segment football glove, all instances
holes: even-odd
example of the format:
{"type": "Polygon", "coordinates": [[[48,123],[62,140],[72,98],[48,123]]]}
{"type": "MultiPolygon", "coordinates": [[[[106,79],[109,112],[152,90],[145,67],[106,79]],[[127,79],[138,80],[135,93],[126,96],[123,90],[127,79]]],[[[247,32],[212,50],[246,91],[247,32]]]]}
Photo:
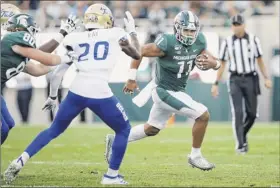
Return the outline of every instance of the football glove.
{"type": "Polygon", "coordinates": [[[43,108],[42,109],[43,111],[50,110],[52,111],[54,115],[57,113],[58,109],[58,100],[56,99],[51,99],[49,96],[48,98],[44,104],[43,108]]]}
{"type": "Polygon", "coordinates": [[[78,61],[79,56],[77,55],[78,54],[73,51],[69,51],[65,54],[68,55],[71,60],[71,62],[74,62],[78,61]]]}
{"type": "Polygon", "coordinates": [[[61,25],[60,29],[61,33],[63,33],[64,37],[65,36],[75,30],[79,28],[79,26],[77,26],[78,22],[80,21],[75,15],[71,14],[70,14],[67,19],[66,21],[62,20],[61,21],[61,25]]]}
{"type": "Polygon", "coordinates": [[[127,18],[124,18],[125,29],[127,33],[131,35],[132,34],[136,34],[135,26],[135,22],[133,17],[129,11],[126,11],[125,13],[127,18]]]}

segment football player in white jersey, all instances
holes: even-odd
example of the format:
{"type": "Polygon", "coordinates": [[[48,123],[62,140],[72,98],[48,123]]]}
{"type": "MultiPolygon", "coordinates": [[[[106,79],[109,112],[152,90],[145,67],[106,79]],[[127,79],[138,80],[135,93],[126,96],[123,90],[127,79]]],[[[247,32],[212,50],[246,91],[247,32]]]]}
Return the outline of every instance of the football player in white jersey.
{"type": "MultiPolygon", "coordinates": [[[[109,78],[121,50],[134,59],[139,59],[140,55],[139,50],[140,46],[136,34],[134,20],[130,13],[126,12],[127,19],[124,19],[127,32],[122,29],[114,26],[114,20],[111,12],[109,8],[102,4],[92,4],[86,11],[84,17],[85,32],[73,33],[67,36],[63,43],[66,49],[74,51],[79,57],[75,64],[77,68],[77,74],[69,90],[68,94],[61,104],[53,122],[49,128],[41,132],[25,150],[21,155],[10,164],[4,175],[7,183],[13,181],[18,173],[27,161],[51,141],[65,131],[73,119],[85,108],[89,108],[96,114],[111,128],[115,131],[116,135],[112,148],[112,156],[107,173],[102,178],[101,184],[127,184],[123,177],[119,175],[118,171],[127,147],[127,141],[131,127],[127,116],[122,106],[118,100],[113,94],[108,84],[109,78]],[[126,36],[128,32],[131,39],[132,46],[126,36]]],[[[50,97],[45,104],[44,108],[51,109],[56,97],[58,86],[65,71],[70,65],[63,64],[65,66],[59,66],[54,72],[54,77],[51,81],[51,93],[50,97]]]]}

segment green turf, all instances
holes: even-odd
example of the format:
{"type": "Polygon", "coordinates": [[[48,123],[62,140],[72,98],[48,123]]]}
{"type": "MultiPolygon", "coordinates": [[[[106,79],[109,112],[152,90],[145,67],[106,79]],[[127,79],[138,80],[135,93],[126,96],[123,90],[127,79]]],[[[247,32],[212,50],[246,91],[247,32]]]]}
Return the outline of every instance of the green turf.
{"type": "MultiPolygon", "coordinates": [[[[170,187],[181,186],[186,186],[250,187],[261,187],[279,186],[279,125],[275,124],[257,124],[250,133],[249,138],[250,150],[247,155],[241,156],[235,154],[231,123],[226,123],[220,124],[212,122],[209,125],[202,150],[205,157],[211,162],[215,163],[216,167],[213,171],[205,172],[198,169],[194,169],[187,165],[187,155],[190,151],[191,145],[191,130],[190,126],[181,126],[178,124],[174,127],[166,129],[157,136],[144,139],[140,141],[129,144],[127,152],[121,168],[121,173],[130,184],[129,186],[166,186],[170,187]]],[[[100,186],[100,181],[103,174],[108,169],[103,157],[104,147],[104,138],[106,134],[113,132],[108,128],[82,125],[78,127],[71,127],[62,135],[51,143],[27,163],[11,186],[74,186],[95,187],[100,186]]],[[[6,143],[2,146],[1,173],[6,169],[9,162],[18,156],[30,142],[44,127],[21,127],[16,127],[11,131],[6,143]]]]}

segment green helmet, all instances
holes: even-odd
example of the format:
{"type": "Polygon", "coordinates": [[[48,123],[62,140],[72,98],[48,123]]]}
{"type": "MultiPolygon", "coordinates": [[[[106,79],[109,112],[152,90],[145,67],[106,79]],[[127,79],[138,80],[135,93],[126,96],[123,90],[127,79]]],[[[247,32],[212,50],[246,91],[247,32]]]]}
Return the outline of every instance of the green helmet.
{"type": "Polygon", "coordinates": [[[36,25],[35,21],[34,20],[31,15],[25,14],[16,14],[8,19],[8,23],[7,30],[10,31],[14,32],[19,31],[26,31],[30,33],[31,35],[35,35],[39,30],[39,29],[36,25]]]}
{"type": "Polygon", "coordinates": [[[179,41],[185,45],[192,45],[195,41],[198,35],[200,28],[199,20],[198,20],[197,16],[190,11],[180,11],[176,16],[174,20],[174,32],[178,41],[179,41]],[[188,35],[184,35],[184,30],[189,30],[194,31],[194,35],[192,36],[188,35]]]}

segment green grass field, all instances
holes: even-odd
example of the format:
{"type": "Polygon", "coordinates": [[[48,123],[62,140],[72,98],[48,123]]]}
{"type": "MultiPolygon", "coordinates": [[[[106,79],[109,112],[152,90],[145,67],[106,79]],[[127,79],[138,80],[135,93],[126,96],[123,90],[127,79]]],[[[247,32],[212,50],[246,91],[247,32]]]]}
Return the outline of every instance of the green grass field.
{"type": "MultiPolygon", "coordinates": [[[[264,187],[279,186],[279,159],[279,124],[256,124],[250,133],[249,138],[249,153],[245,155],[237,155],[234,150],[234,142],[231,125],[230,123],[218,123],[210,122],[202,150],[203,154],[208,160],[216,164],[216,168],[214,170],[207,172],[192,168],[187,163],[187,155],[190,151],[191,145],[191,127],[178,124],[161,132],[158,136],[147,138],[138,142],[130,143],[120,172],[130,184],[129,186],[143,186],[147,187],[156,186],[174,187],[178,186],[185,187],[194,186],[199,187],[203,186],[234,187],[264,187]]],[[[104,159],[104,138],[106,134],[112,132],[109,128],[100,126],[88,126],[83,125],[71,127],[62,135],[51,143],[27,163],[11,186],[67,186],[100,187],[101,178],[103,174],[107,169],[107,165],[104,159]]],[[[2,147],[1,152],[1,175],[11,160],[15,159],[44,127],[33,126],[27,127],[19,126],[12,130],[6,142],[2,147]]],[[[1,186],[5,183],[1,180],[1,186]]]]}

